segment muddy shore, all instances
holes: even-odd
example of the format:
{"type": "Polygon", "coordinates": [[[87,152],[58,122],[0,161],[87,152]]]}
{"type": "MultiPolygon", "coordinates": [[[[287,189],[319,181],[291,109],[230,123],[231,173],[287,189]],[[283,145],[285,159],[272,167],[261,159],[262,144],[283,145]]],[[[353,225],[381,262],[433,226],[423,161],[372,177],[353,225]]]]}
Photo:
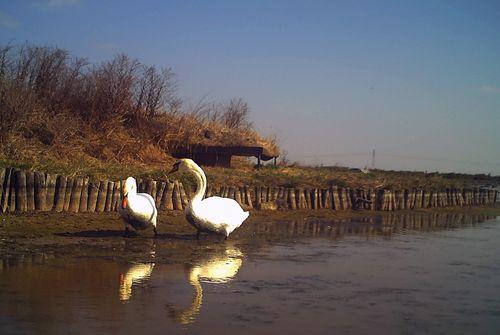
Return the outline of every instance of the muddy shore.
{"type": "Polygon", "coordinates": [[[292,222],[314,222],[320,225],[328,225],[328,229],[349,222],[366,225],[372,222],[370,218],[384,218],[392,215],[431,214],[439,215],[454,214],[478,214],[494,216],[500,216],[500,207],[475,207],[476,208],[431,209],[391,212],[353,211],[335,212],[328,210],[304,211],[252,211],[248,220],[225,241],[219,236],[205,235],[198,241],[195,237],[195,230],[186,221],[182,212],[163,212],[159,213],[158,236],[154,238],[152,230],[144,230],[130,237],[123,236],[123,222],[117,213],[82,213],[78,214],[60,213],[40,213],[9,215],[0,215],[0,256],[5,257],[38,253],[50,253],[65,254],[78,257],[103,257],[116,260],[131,261],[145,261],[151,258],[151,250],[156,249],[155,261],[182,263],[196,258],[198,254],[210,249],[224,248],[226,242],[248,246],[260,241],[279,240],[284,238],[279,230],[266,228],[268,224],[277,227],[292,222]]]}

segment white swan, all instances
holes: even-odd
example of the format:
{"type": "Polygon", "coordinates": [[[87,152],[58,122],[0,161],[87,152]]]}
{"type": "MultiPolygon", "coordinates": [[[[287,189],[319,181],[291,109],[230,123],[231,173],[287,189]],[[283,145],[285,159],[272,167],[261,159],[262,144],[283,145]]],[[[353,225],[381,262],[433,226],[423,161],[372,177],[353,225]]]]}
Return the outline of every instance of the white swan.
{"type": "Polygon", "coordinates": [[[223,235],[227,238],[236,228],[238,228],[249,215],[249,212],[244,211],[238,203],[233,199],[218,197],[203,198],[206,190],[207,182],[205,174],[201,168],[191,159],[180,159],[174,164],[172,169],[169,173],[177,171],[187,171],[193,174],[197,181],[197,188],[195,193],[185,210],[186,219],[198,230],[197,235],[198,239],[200,232],[211,232],[223,235]]]}
{"type": "Polygon", "coordinates": [[[154,231],[154,234],[157,235],[157,211],[154,199],[148,193],[137,193],[136,180],[132,177],[128,177],[123,187],[123,197],[121,206],[119,208],[119,213],[125,222],[125,232],[128,233],[128,225],[130,225],[137,230],[145,229],[152,226],[154,231]]]}
{"type": "Polygon", "coordinates": [[[119,292],[120,300],[125,301],[130,299],[132,292],[132,288],[133,284],[139,283],[149,278],[152,272],[155,265],[154,263],[147,263],[145,264],[141,263],[131,266],[130,269],[124,274],[120,274],[120,283],[119,292]]]}

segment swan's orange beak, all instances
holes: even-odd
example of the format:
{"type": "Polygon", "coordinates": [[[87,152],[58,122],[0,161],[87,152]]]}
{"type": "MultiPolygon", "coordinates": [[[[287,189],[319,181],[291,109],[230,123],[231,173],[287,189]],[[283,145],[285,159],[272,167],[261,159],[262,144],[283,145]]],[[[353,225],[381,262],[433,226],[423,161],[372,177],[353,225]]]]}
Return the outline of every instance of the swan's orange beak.
{"type": "Polygon", "coordinates": [[[126,209],[128,201],[127,195],[126,197],[125,195],[122,201],[122,209],[126,209]]]}

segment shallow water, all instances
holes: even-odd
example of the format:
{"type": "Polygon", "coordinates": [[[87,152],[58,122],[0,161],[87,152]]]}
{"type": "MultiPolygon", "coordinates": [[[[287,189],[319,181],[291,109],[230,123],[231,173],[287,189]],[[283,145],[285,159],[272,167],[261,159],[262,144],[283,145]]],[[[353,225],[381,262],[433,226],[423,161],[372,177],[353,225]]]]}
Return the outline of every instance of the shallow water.
{"type": "Polygon", "coordinates": [[[131,263],[112,257],[66,255],[43,253],[4,258],[0,266],[0,334],[98,334],[121,333],[168,334],[184,333],[195,334],[270,334],[274,333],[293,334],[374,334],[500,334],[500,218],[477,215],[453,214],[396,214],[388,217],[373,217],[336,223],[314,219],[291,222],[265,223],[244,227],[228,242],[208,238],[198,241],[181,239],[131,240],[121,244],[125,251],[138,253],[141,262],[131,263]],[[178,249],[190,254],[181,262],[170,254],[181,244],[190,247],[178,249]]]}

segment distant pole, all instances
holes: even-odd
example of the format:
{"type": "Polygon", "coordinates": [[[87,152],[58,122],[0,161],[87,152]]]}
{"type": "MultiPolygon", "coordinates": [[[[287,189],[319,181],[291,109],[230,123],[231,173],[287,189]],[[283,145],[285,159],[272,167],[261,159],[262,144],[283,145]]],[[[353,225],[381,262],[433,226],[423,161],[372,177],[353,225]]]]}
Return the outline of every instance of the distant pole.
{"type": "Polygon", "coordinates": [[[375,149],[372,149],[372,158],[371,165],[371,169],[374,169],[375,167],[375,149]]]}

